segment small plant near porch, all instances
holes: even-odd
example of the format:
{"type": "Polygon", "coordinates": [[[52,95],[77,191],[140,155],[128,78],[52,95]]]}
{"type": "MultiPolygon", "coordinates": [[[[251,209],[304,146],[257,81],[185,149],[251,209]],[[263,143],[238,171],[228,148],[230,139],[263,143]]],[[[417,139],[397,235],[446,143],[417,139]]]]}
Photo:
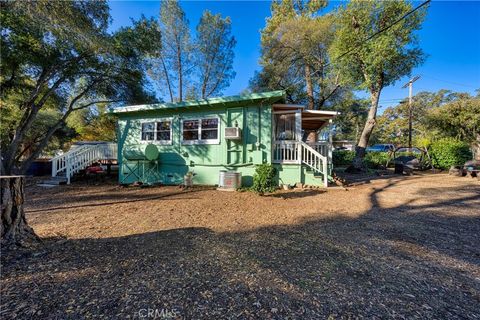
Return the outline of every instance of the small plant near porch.
{"type": "Polygon", "coordinates": [[[253,176],[253,184],[251,190],[261,195],[265,193],[273,192],[277,189],[277,184],[275,180],[276,170],[271,164],[264,163],[256,167],[255,172],[253,176]]]}

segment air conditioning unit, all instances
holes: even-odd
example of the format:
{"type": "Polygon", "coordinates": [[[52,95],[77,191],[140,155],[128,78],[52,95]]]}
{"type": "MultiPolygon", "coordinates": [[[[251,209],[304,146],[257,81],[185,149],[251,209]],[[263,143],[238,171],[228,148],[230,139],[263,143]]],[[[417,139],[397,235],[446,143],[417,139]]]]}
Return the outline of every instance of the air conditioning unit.
{"type": "Polygon", "coordinates": [[[226,127],[225,130],[225,139],[230,140],[240,140],[241,138],[241,129],[238,127],[226,127]]]}

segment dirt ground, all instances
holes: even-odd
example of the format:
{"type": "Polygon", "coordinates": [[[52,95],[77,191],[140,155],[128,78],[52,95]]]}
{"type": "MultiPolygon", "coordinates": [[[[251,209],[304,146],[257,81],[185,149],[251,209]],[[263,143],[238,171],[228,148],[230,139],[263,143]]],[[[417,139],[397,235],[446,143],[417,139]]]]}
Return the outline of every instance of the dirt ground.
{"type": "Polygon", "coordinates": [[[427,174],[407,177],[389,176],[347,189],[283,191],[263,197],[247,192],[222,192],[203,187],[185,191],[175,187],[127,188],[118,186],[113,182],[100,184],[80,183],[49,189],[27,186],[27,218],[34,229],[45,241],[40,249],[2,253],[1,300],[1,318],[56,319],[107,318],[254,319],[393,318],[480,319],[480,183],[476,180],[439,174],[427,174]]]}

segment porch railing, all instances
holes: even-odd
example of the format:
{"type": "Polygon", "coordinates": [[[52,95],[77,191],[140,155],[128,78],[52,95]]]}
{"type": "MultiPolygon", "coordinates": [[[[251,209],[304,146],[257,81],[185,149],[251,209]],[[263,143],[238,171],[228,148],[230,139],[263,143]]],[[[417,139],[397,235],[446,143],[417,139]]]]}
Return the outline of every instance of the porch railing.
{"type": "Polygon", "coordinates": [[[274,141],[272,148],[272,163],[297,164],[302,164],[306,165],[316,172],[323,175],[324,185],[327,186],[328,182],[329,166],[331,159],[331,154],[330,147],[328,142],[318,142],[314,144],[309,144],[299,141],[274,141]]]}
{"type": "Polygon", "coordinates": [[[272,158],[273,163],[301,163],[300,151],[299,149],[301,144],[305,144],[313,149],[322,156],[326,157],[329,164],[331,163],[332,154],[332,150],[331,146],[328,141],[320,141],[313,143],[305,143],[297,141],[276,141],[273,143],[272,158]]]}
{"type": "Polygon", "coordinates": [[[292,163],[290,164],[300,163],[301,157],[301,144],[297,141],[275,141],[273,145],[272,156],[272,162],[277,163],[292,163]]]}

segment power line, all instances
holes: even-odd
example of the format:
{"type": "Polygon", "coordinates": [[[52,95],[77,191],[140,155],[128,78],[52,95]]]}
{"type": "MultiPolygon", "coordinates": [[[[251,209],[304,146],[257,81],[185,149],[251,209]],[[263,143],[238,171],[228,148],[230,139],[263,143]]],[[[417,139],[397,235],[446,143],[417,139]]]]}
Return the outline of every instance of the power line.
{"type": "MultiPolygon", "coordinates": [[[[415,8],[408,12],[393,23],[386,27],[381,29],[378,31],[374,33],[365,39],[364,39],[362,44],[370,40],[380,34],[386,31],[416,11],[430,2],[431,2],[431,0],[427,0],[415,8]]],[[[352,47],[352,48],[348,50],[335,59],[339,59],[352,52],[357,49],[359,48],[357,47],[352,47]]],[[[324,66],[328,66],[331,62],[329,62],[324,66]]]]}
{"type": "Polygon", "coordinates": [[[438,81],[439,81],[456,85],[461,86],[468,87],[476,89],[480,88],[471,85],[463,84],[455,82],[444,80],[429,76],[423,75],[422,76],[438,81]]]}
{"type": "MultiPolygon", "coordinates": [[[[428,0],[411,10],[395,21],[391,24],[383,28],[372,34],[363,40],[359,45],[348,50],[337,57],[336,59],[340,59],[356,50],[361,46],[370,40],[382,33],[388,30],[395,25],[422,7],[428,4],[432,0],[428,0]]],[[[323,68],[328,66],[333,63],[330,61],[325,64],[323,64],[323,68]]],[[[311,77],[320,71],[318,70],[311,74],[311,77]]],[[[304,79],[300,79],[293,83],[294,85],[298,82],[303,80],[304,79]]]]}

